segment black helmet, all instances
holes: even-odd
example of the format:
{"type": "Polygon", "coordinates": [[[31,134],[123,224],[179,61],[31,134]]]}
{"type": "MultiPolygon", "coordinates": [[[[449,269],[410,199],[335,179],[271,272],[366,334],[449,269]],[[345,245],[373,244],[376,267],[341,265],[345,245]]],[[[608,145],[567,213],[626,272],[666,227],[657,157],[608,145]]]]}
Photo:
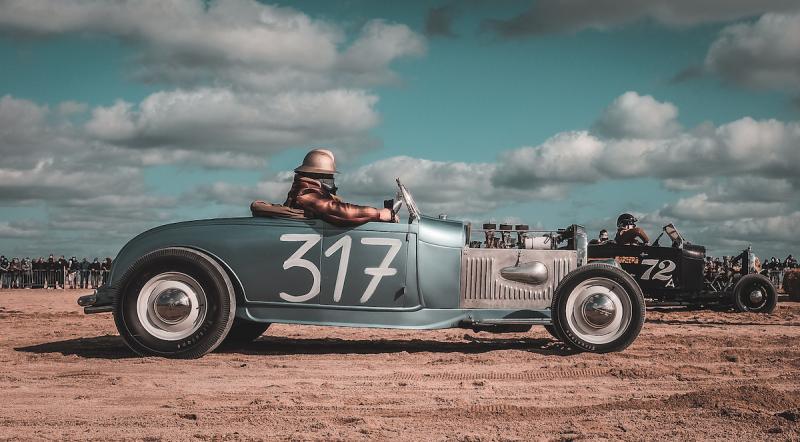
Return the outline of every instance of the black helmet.
{"type": "Polygon", "coordinates": [[[623,213],[618,217],[617,222],[617,227],[620,228],[624,227],[628,225],[635,225],[635,224],[638,220],[637,218],[632,215],[628,213],[623,213]]]}

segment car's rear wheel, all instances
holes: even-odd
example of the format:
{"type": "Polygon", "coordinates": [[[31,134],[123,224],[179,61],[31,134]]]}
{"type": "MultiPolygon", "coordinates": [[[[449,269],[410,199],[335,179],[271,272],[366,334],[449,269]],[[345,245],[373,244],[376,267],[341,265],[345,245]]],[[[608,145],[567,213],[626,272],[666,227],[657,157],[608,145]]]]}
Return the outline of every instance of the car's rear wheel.
{"type": "Polygon", "coordinates": [[[621,269],[603,264],[588,264],[569,273],[561,282],[555,293],[552,305],[553,325],[553,334],[569,345],[579,350],[601,353],[623,350],[631,344],[639,334],[645,320],[645,302],[640,288],[634,279],[621,269]]]}
{"type": "Polygon", "coordinates": [[[147,356],[151,355],[176,358],[197,358],[215,349],[224,339],[233,324],[235,309],[235,295],[230,281],[225,272],[213,259],[193,250],[178,248],[167,248],[147,254],[135,262],[121,279],[120,290],[114,305],[114,317],[118,330],[128,346],[136,353],[147,356]]]}
{"type": "Polygon", "coordinates": [[[774,311],[777,305],[777,291],[768,278],[758,274],[750,274],[742,277],[736,284],[733,291],[733,297],[734,305],[737,311],[742,312],[771,313],[774,311]]]}

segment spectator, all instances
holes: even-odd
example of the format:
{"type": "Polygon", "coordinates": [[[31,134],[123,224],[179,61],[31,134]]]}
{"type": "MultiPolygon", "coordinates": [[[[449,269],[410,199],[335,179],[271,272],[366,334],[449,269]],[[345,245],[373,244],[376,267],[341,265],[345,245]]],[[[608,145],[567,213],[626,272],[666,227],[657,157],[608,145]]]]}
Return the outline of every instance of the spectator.
{"type": "Polygon", "coordinates": [[[91,265],[85,256],[81,261],[80,266],[81,284],[81,288],[89,288],[90,284],[89,278],[90,274],[90,267],[91,265]]]}
{"type": "Polygon", "coordinates": [[[111,257],[107,257],[103,262],[101,266],[102,274],[102,282],[101,280],[102,285],[106,285],[108,282],[108,278],[109,276],[112,263],[112,259],[111,257]]]}
{"type": "Polygon", "coordinates": [[[96,288],[99,287],[101,268],[101,264],[96,256],[93,261],[90,265],[91,276],[91,280],[92,288],[96,288]]]}
{"type": "Polygon", "coordinates": [[[0,258],[0,289],[5,288],[3,287],[8,287],[8,279],[10,279],[8,272],[10,263],[3,254],[0,258]]]}
{"type": "Polygon", "coordinates": [[[70,289],[74,289],[78,288],[78,284],[80,269],[80,264],[76,257],[74,256],[69,259],[68,263],[67,272],[67,280],[70,289]]]}
{"type": "Polygon", "coordinates": [[[32,266],[30,258],[27,257],[22,260],[21,264],[22,272],[22,286],[25,288],[31,288],[31,279],[32,273],[31,275],[32,266]]]}
{"type": "Polygon", "coordinates": [[[57,269],[56,280],[57,284],[61,286],[60,288],[63,289],[65,288],[66,276],[66,270],[68,266],[68,262],[62,254],[57,261],[57,269]]]}
{"type": "Polygon", "coordinates": [[[40,256],[39,258],[35,258],[32,262],[31,266],[32,270],[32,279],[31,286],[38,286],[42,281],[42,259],[40,256]]]}
{"type": "Polygon", "coordinates": [[[8,268],[8,272],[11,276],[10,281],[9,288],[20,288],[20,282],[21,266],[18,258],[14,257],[11,261],[8,268]]]}
{"type": "Polygon", "coordinates": [[[48,259],[46,263],[47,275],[45,282],[45,288],[49,288],[55,285],[56,275],[57,262],[53,254],[50,254],[48,259]]]}

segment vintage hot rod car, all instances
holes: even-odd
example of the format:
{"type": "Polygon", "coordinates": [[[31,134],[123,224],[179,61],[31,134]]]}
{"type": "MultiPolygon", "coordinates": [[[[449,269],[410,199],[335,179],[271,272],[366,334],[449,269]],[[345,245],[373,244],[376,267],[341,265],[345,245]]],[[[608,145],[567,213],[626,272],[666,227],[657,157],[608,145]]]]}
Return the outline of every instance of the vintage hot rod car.
{"type": "Polygon", "coordinates": [[[533,325],[542,325],[574,349],[601,353],[622,350],[635,340],[644,322],[645,309],[642,291],[634,279],[612,262],[586,263],[586,233],[580,225],[538,236],[535,232],[517,226],[514,239],[509,229],[484,231],[487,243],[471,242],[471,224],[422,215],[408,190],[399,181],[397,198],[386,202],[397,211],[404,202],[410,215],[400,223],[370,223],[354,228],[337,227],[318,220],[257,217],[201,220],[166,225],[147,231],[126,244],[115,259],[108,284],[79,300],[86,313],[113,312],[116,325],[127,345],[138,354],[188,358],[202,356],[226,341],[250,341],[261,335],[271,323],[285,323],[336,326],[429,329],[458,327],[497,332],[527,330],[533,325]]]}
{"type": "Polygon", "coordinates": [[[731,305],[738,311],[770,313],[775,309],[777,302],[777,291],[768,278],[758,274],[756,257],[749,247],[733,259],[713,260],[707,256],[705,247],[690,243],[684,239],[672,223],[663,227],[663,231],[652,245],[623,245],[610,242],[603,244],[589,244],[588,249],[588,261],[614,259],[635,278],[643,290],[646,298],[657,302],[683,304],[694,306],[713,304],[731,305]],[[659,241],[664,234],[668,237],[669,245],[660,247],[659,241]]]}

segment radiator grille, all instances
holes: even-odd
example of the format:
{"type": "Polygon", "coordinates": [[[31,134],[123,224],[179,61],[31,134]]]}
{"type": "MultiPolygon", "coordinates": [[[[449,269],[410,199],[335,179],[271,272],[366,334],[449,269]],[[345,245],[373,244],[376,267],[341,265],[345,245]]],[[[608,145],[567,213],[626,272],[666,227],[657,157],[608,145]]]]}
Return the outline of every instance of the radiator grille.
{"type": "Polygon", "coordinates": [[[549,306],[558,283],[575,265],[576,260],[574,251],[527,251],[479,249],[480,250],[465,250],[462,260],[461,295],[461,305],[465,308],[544,308],[549,306]],[[531,285],[508,280],[500,276],[500,269],[515,265],[518,258],[521,262],[540,261],[547,267],[549,276],[548,281],[539,285],[531,285]]]}

